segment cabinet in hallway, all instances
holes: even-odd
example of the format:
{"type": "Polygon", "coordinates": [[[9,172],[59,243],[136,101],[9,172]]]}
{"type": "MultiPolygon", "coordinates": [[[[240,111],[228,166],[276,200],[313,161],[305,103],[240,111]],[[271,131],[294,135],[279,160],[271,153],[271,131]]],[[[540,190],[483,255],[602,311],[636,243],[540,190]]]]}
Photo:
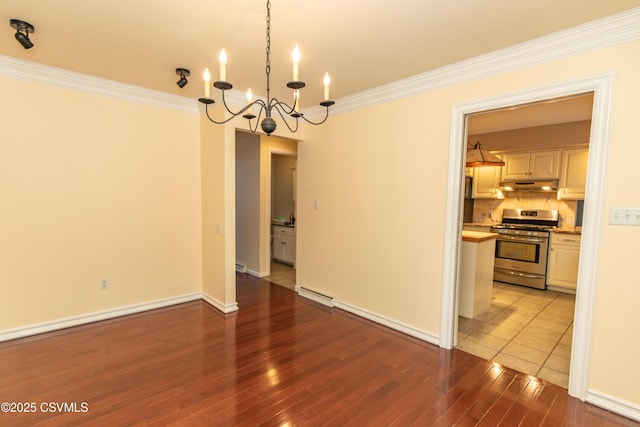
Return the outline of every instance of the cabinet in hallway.
{"type": "Polygon", "coordinates": [[[294,265],[296,260],[296,232],[294,227],[286,226],[274,226],[273,241],[273,258],[276,260],[294,265]]]}

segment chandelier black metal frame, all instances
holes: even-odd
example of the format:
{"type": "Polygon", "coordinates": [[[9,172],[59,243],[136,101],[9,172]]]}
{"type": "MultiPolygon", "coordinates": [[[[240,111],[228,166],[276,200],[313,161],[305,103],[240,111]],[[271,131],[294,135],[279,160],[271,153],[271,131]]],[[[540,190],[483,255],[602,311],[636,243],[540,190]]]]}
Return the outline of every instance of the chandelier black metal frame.
{"type": "MultiPolygon", "coordinates": [[[[262,129],[268,136],[274,132],[277,126],[276,122],[272,116],[274,111],[277,112],[291,132],[297,132],[300,118],[312,125],[321,125],[327,120],[329,113],[329,107],[335,104],[334,100],[324,99],[319,105],[326,108],[325,118],[318,122],[314,122],[306,118],[303,114],[298,112],[299,90],[305,87],[305,83],[296,79],[287,83],[287,87],[294,90],[294,101],[292,107],[288,104],[270,96],[270,73],[271,69],[270,58],[271,49],[270,44],[271,1],[267,0],[266,31],[266,91],[267,95],[266,100],[258,99],[249,103],[238,112],[233,112],[226,103],[225,92],[233,87],[231,83],[224,81],[226,76],[221,75],[221,81],[214,81],[213,86],[222,91],[222,101],[225,108],[231,116],[221,121],[214,120],[209,113],[209,106],[216,102],[205,93],[205,97],[199,98],[198,101],[205,105],[206,115],[210,121],[216,124],[225,124],[239,115],[248,120],[251,132],[256,133],[259,121],[262,129]],[[259,108],[258,115],[253,114],[250,109],[255,106],[259,108]],[[285,116],[289,116],[295,119],[294,124],[289,124],[285,116]],[[257,117],[254,127],[250,122],[257,117]],[[265,119],[259,120],[264,112],[265,119]]],[[[327,93],[328,82],[325,80],[325,98],[327,93]]],[[[209,84],[205,77],[205,86],[209,84]]]]}

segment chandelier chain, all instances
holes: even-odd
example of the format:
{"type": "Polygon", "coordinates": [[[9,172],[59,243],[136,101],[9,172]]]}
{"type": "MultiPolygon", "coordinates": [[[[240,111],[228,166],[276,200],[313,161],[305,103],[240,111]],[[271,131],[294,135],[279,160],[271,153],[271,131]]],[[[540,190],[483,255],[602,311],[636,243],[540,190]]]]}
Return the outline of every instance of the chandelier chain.
{"type": "Polygon", "coordinates": [[[270,65],[270,54],[271,50],[270,45],[270,22],[271,18],[270,14],[271,4],[270,0],[267,0],[267,5],[266,28],[266,67],[265,71],[267,76],[267,91],[269,91],[269,87],[270,65]]]}

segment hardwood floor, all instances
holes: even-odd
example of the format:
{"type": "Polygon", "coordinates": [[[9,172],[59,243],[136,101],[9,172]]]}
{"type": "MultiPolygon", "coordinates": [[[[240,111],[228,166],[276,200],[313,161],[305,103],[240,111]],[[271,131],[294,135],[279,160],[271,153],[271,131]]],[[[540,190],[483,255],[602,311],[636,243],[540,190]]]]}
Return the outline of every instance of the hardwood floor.
{"type": "Polygon", "coordinates": [[[565,389],[457,350],[446,351],[336,309],[329,309],[297,296],[293,291],[241,273],[237,278],[239,312],[226,316],[200,301],[17,340],[0,344],[0,402],[15,402],[36,410],[31,413],[0,413],[0,426],[65,425],[204,425],[253,426],[262,425],[445,426],[456,425],[640,426],[635,422],[569,397],[565,389]]]}

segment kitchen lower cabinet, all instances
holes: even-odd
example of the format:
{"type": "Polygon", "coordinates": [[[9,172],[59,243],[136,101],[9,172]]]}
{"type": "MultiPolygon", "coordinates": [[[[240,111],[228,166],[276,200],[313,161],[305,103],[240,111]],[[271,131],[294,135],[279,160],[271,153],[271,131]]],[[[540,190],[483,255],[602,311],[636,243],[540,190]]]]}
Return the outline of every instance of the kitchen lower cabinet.
{"type": "Polygon", "coordinates": [[[551,235],[548,262],[547,277],[547,286],[554,290],[563,291],[571,293],[575,293],[577,286],[581,236],[568,234],[556,233],[551,232],[551,235]]]}
{"type": "Polygon", "coordinates": [[[273,241],[273,252],[272,256],[276,260],[290,264],[295,265],[296,257],[296,233],[295,228],[284,226],[274,226],[273,241]]]}

